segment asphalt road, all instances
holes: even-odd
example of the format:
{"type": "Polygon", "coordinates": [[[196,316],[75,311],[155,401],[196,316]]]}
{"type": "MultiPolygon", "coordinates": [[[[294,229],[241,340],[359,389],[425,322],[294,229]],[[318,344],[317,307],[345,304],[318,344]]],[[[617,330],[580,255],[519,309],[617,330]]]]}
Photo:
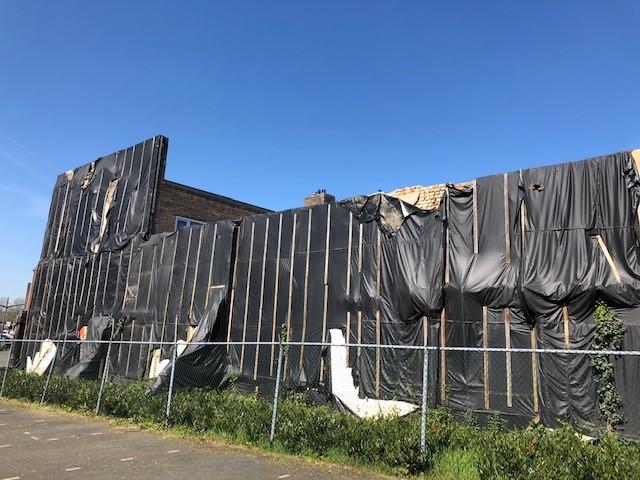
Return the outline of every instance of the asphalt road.
{"type": "Polygon", "coordinates": [[[139,480],[154,479],[294,479],[311,478],[318,480],[344,478],[369,479],[382,477],[374,474],[328,464],[314,464],[301,460],[280,458],[246,449],[217,443],[193,441],[136,428],[110,425],[107,421],[70,414],[54,413],[6,401],[0,399],[0,480],[55,479],[132,479],[139,480]]]}

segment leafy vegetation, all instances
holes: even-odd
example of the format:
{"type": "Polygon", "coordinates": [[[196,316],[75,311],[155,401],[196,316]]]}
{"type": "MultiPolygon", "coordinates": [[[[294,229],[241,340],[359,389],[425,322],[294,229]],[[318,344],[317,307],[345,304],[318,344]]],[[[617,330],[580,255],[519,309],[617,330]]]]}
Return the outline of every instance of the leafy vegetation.
{"type": "MultiPolygon", "coordinates": [[[[428,450],[423,454],[420,450],[420,415],[398,418],[359,419],[326,407],[308,405],[298,396],[285,396],[280,404],[274,446],[268,443],[271,412],[271,405],[268,401],[234,392],[199,389],[178,392],[173,396],[170,423],[172,427],[199,436],[209,436],[288,453],[366,466],[401,475],[425,475],[432,480],[459,479],[601,479],[640,478],[640,446],[610,435],[595,443],[582,442],[570,427],[551,431],[539,425],[522,430],[511,430],[496,418],[482,428],[471,414],[461,423],[446,409],[431,409],[428,420],[428,450]]],[[[101,414],[143,424],[161,426],[165,423],[166,395],[147,396],[145,384],[106,383],[102,399],[101,414]]],[[[45,401],[71,410],[92,413],[95,406],[99,389],[99,382],[69,380],[55,375],[50,380],[45,401]]],[[[13,398],[39,402],[46,379],[14,370],[8,376],[4,394],[13,398]]]]}
{"type": "MultiPolygon", "coordinates": [[[[619,430],[624,424],[625,420],[622,410],[622,400],[616,388],[615,381],[614,363],[610,355],[600,354],[591,356],[591,363],[595,373],[600,411],[606,420],[608,431],[619,430]]],[[[624,335],[624,325],[616,316],[615,311],[602,301],[597,301],[594,315],[594,336],[591,349],[602,351],[619,351],[622,346],[624,335]]]]}

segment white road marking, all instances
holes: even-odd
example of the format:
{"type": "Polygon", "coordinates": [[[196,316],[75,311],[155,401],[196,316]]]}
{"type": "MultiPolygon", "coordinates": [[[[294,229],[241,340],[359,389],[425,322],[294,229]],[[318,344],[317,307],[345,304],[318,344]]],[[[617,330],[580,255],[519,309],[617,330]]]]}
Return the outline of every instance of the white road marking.
{"type": "Polygon", "coordinates": [[[136,457],[127,457],[125,458],[121,458],[120,461],[123,462],[130,461],[134,459],[136,457]]]}
{"type": "Polygon", "coordinates": [[[0,426],[5,426],[8,424],[4,423],[0,423],[0,426]]]}
{"type": "Polygon", "coordinates": [[[69,467],[71,468],[67,468],[64,470],[68,472],[81,470],[81,467],[69,467]]]}
{"type": "Polygon", "coordinates": [[[4,413],[8,411],[5,409],[0,409],[0,413],[4,413]]]}
{"type": "Polygon", "coordinates": [[[53,437],[55,438],[50,438],[46,440],[48,441],[56,441],[60,439],[59,437],[53,437]]]}
{"type": "Polygon", "coordinates": [[[36,422],[34,423],[43,423],[47,421],[43,419],[39,419],[34,421],[36,422]]]}
{"type": "Polygon", "coordinates": [[[25,431],[24,434],[27,435],[31,435],[31,432],[25,431]]]}
{"type": "Polygon", "coordinates": [[[181,451],[179,450],[171,450],[167,452],[169,454],[178,453],[181,451]]]}
{"type": "Polygon", "coordinates": [[[89,434],[93,436],[99,435],[101,435],[104,433],[102,432],[96,432],[89,434]]]}
{"type": "Polygon", "coordinates": [[[284,479],[289,477],[291,475],[287,474],[283,474],[285,475],[281,475],[276,478],[280,479],[284,479]]]}
{"type": "Polygon", "coordinates": [[[30,438],[37,441],[38,439],[39,441],[39,437],[34,436],[30,436],[30,438]]]}
{"type": "Polygon", "coordinates": [[[11,444],[3,444],[5,445],[0,445],[0,448],[6,448],[11,447],[11,444]]]}
{"type": "Polygon", "coordinates": [[[15,476],[13,477],[6,477],[1,480],[20,480],[20,477],[19,476],[15,476]]]}

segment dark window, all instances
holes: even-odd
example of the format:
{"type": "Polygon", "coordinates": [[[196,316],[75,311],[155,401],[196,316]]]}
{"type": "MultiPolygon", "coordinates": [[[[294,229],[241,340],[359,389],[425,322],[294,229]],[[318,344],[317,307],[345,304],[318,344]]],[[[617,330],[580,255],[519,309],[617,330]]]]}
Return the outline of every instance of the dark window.
{"type": "Polygon", "coordinates": [[[202,225],[206,223],[204,222],[186,217],[178,216],[176,216],[175,225],[175,230],[191,226],[200,225],[202,225]]]}

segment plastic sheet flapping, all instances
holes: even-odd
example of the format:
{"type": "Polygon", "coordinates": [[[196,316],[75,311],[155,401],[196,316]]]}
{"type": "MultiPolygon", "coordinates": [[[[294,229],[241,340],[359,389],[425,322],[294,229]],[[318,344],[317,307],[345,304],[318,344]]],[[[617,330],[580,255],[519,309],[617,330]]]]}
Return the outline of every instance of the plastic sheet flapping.
{"type": "MultiPolygon", "coordinates": [[[[187,348],[176,358],[175,386],[223,386],[232,373],[242,386],[268,388],[274,383],[280,335],[292,342],[328,341],[328,329],[340,328],[349,342],[348,361],[361,396],[418,401],[422,388],[422,351],[368,347],[374,344],[522,348],[587,348],[592,340],[594,300],[602,298],[614,307],[626,326],[624,349],[639,349],[640,272],[637,209],[640,202],[640,182],[630,151],[583,161],[480,178],[464,189],[449,186],[438,211],[423,211],[382,194],[331,204],[247,217],[237,222],[223,222],[148,237],[158,179],[163,169],[167,139],[157,137],[59,177],[54,193],[41,259],[34,276],[31,305],[21,336],[31,339],[68,338],[60,367],[103,357],[107,352],[89,353],[77,339],[79,328],[90,325],[89,338],[105,338],[99,318],[115,318],[114,340],[141,340],[141,345],[114,344],[109,361],[114,376],[131,380],[147,378],[153,359],[171,359],[175,343],[187,340],[187,348]],[[190,339],[238,342],[228,349],[188,345],[190,339]]],[[[429,402],[482,412],[497,412],[525,419],[539,417],[547,426],[565,420],[594,432],[602,428],[590,359],[581,355],[442,351],[429,353],[429,402]]],[[[328,391],[327,358],[319,346],[290,346],[284,367],[284,386],[328,391]]],[[[640,436],[638,357],[615,358],[617,387],[622,394],[626,419],[624,435],[640,436]]],[[[16,350],[23,365],[36,344],[16,350]]],[[[156,390],[167,385],[166,369],[155,383],[156,390]]]]}

